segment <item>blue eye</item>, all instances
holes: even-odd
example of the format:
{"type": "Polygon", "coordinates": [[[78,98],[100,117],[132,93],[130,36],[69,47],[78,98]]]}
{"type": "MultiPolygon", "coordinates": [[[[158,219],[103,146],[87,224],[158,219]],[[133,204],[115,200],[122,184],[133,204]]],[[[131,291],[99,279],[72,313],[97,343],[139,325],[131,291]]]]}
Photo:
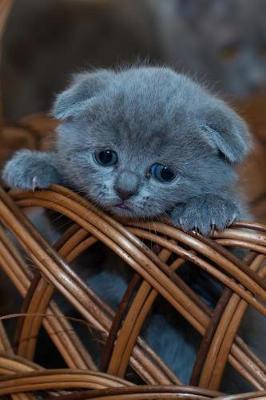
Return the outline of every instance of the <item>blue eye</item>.
{"type": "Polygon", "coordinates": [[[100,165],[105,166],[111,166],[115,165],[118,161],[118,157],[116,152],[112,150],[107,149],[107,150],[96,151],[94,154],[94,158],[96,162],[100,165]]]}
{"type": "Polygon", "coordinates": [[[175,178],[175,174],[170,168],[170,167],[157,163],[156,163],[151,166],[150,171],[151,175],[157,180],[161,182],[170,182],[175,178]]]}

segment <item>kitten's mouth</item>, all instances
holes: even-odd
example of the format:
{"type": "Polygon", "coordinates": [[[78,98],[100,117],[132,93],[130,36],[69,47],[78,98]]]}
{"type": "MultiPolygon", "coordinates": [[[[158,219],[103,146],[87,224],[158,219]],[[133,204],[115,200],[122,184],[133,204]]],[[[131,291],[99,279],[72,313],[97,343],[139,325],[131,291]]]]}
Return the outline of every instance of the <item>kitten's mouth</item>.
{"type": "Polygon", "coordinates": [[[122,202],[117,204],[113,207],[125,210],[131,210],[131,208],[127,206],[124,202],[122,202]]]}

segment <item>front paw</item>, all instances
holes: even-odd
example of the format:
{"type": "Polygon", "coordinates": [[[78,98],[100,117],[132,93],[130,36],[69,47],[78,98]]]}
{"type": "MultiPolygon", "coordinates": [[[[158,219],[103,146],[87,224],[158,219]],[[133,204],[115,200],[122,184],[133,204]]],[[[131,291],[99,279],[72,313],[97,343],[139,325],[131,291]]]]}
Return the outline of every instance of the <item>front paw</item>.
{"type": "Polygon", "coordinates": [[[233,202],[214,195],[210,195],[208,196],[191,198],[188,202],[177,206],[173,211],[171,215],[171,220],[173,224],[180,227],[185,231],[190,231],[195,230],[205,235],[209,234],[214,229],[222,230],[233,223],[239,216],[239,211],[237,207],[233,202]]]}
{"type": "Polygon", "coordinates": [[[9,187],[18,188],[24,190],[34,190],[37,188],[46,188],[52,184],[57,184],[61,183],[61,178],[57,170],[49,161],[50,153],[33,152],[29,150],[23,150],[16,153],[12,159],[5,165],[2,175],[3,179],[9,187]]]}

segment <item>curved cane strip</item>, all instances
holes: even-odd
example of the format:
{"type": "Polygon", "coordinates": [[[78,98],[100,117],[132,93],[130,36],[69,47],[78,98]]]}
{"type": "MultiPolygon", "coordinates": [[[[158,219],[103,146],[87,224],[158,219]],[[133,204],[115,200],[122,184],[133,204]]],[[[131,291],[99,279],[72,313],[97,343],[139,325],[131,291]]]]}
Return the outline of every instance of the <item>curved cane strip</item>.
{"type": "MultiPolygon", "coordinates": [[[[13,354],[12,348],[4,328],[1,320],[0,322],[0,360],[1,358],[1,353],[5,353],[3,354],[12,356],[13,354]]],[[[16,394],[12,394],[11,396],[12,400],[36,400],[36,397],[32,394],[27,394],[20,393],[16,394]]],[[[6,368],[6,365],[0,365],[0,369],[1,373],[7,374],[10,373],[14,373],[18,371],[16,369],[14,372],[14,369],[9,367],[8,371],[6,368]]],[[[29,364],[28,366],[28,370],[32,370],[33,369],[33,365],[29,364]]]]}
{"type": "MultiPolygon", "coordinates": [[[[115,399],[124,400],[156,400],[154,399],[163,400],[173,399],[194,400],[200,400],[215,399],[219,393],[217,392],[211,391],[204,389],[186,386],[168,386],[164,385],[160,386],[140,386],[142,385],[132,388],[113,388],[102,390],[96,390],[59,396],[57,400],[91,400],[95,399],[102,400],[117,400],[115,399]]],[[[52,400],[51,398],[46,400],[52,400]]]]}
{"type": "MultiPolygon", "coordinates": [[[[129,264],[158,290],[172,305],[189,319],[193,325],[199,326],[198,318],[202,321],[206,321],[206,318],[204,314],[191,300],[185,293],[176,286],[168,276],[169,272],[166,265],[163,272],[146,256],[141,253],[136,246],[131,243],[125,238],[121,236],[118,232],[113,230],[110,226],[102,226],[103,222],[102,220],[97,221],[101,230],[97,229],[91,223],[87,222],[89,209],[79,210],[79,214],[82,215],[83,219],[69,209],[67,209],[61,206],[62,202],[69,200],[64,198],[58,198],[60,204],[39,200],[36,204],[57,210],[69,217],[89,231],[107,245],[129,264]],[[109,234],[107,236],[103,232],[109,234]],[[115,241],[109,238],[112,237],[115,241]]],[[[24,200],[22,205],[31,205],[35,202],[31,200],[26,204],[24,200]]],[[[65,295],[69,294],[61,287],[60,291],[64,291],[65,295]]],[[[78,205],[71,204],[72,208],[78,207],[78,205]]],[[[45,192],[40,192],[37,196],[43,195],[45,192]]],[[[52,279],[52,275],[49,274],[49,279],[52,279]]],[[[203,329],[202,324],[199,329],[203,329]]],[[[46,270],[46,276],[48,273],[46,270]]]]}
{"type": "MultiPolygon", "coordinates": [[[[65,317],[58,308],[54,302],[51,302],[48,312],[49,316],[44,317],[44,325],[49,335],[70,368],[88,368],[89,366],[86,359],[86,350],[78,339],[65,317]]],[[[5,233],[0,227],[0,264],[5,272],[14,283],[17,289],[24,298],[27,294],[30,286],[30,282],[31,272],[29,275],[29,269],[17,251],[15,247],[5,234],[5,233]]]]}
{"type": "MultiPolygon", "coordinates": [[[[31,292],[30,288],[24,301],[28,302],[28,307],[23,311],[29,315],[25,317],[20,332],[18,340],[19,345],[17,353],[22,356],[26,357],[28,359],[32,359],[34,354],[37,339],[40,327],[41,327],[43,316],[47,310],[48,305],[55,289],[45,280],[39,275],[39,279],[32,291],[31,292]],[[33,317],[31,316],[35,314],[38,316],[33,317]],[[30,299],[26,298],[29,294],[30,299]]],[[[86,355],[86,367],[92,370],[96,370],[97,369],[92,359],[83,346],[82,347],[80,341],[72,329],[69,333],[72,335],[72,339],[76,342],[76,347],[82,355],[83,359],[86,355]]],[[[69,238],[70,244],[70,248],[67,247],[67,241],[63,246],[63,250],[59,248],[58,252],[62,257],[67,256],[67,252],[72,250],[73,237],[69,238]]],[[[80,232],[80,229],[74,236],[75,239],[82,240],[85,232],[80,232]]],[[[88,247],[96,242],[95,238],[90,237],[87,243],[88,247]]],[[[68,230],[65,235],[67,239],[69,235],[69,231],[68,230]]],[[[70,228],[70,232],[72,232],[73,228],[70,228]]],[[[69,263],[72,259],[67,260],[69,263]]],[[[55,245],[56,249],[59,246],[55,245]]]]}
{"type": "Polygon", "coordinates": [[[266,391],[259,391],[261,392],[256,392],[248,393],[244,394],[244,393],[238,395],[234,395],[220,396],[215,399],[218,400],[258,400],[265,400],[266,396],[266,391]]]}
{"type": "Polygon", "coordinates": [[[11,376],[0,378],[0,395],[10,395],[15,393],[39,391],[40,390],[51,390],[74,389],[103,389],[109,387],[116,387],[133,386],[133,384],[115,377],[109,376],[99,372],[86,371],[82,370],[60,369],[51,370],[45,370],[28,372],[21,374],[16,374],[16,376],[11,376]]]}
{"type": "MultiPolygon", "coordinates": [[[[200,381],[200,386],[210,389],[214,389],[218,387],[221,381],[226,362],[237,331],[247,308],[249,305],[236,294],[233,293],[226,307],[218,325],[206,359],[205,365],[202,370],[200,381]]],[[[255,387],[261,390],[266,388],[266,375],[257,367],[256,374],[258,385],[255,387]]],[[[263,260],[260,254],[252,263],[250,267],[252,270],[257,271],[260,267],[263,260]]],[[[254,369],[249,372],[255,372],[254,369]]]]}
{"type": "MultiPolygon", "coordinates": [[[[158,262],[158,257],[157,259],[152,251],[147,252],[148,249],[133,235],[123,226],[118,222],[103,212],[99,210],[85,199],[75,193],[64,187],[54,185],[53,190],[58,193],[60,193],[72,199],[88,208],[89,207],[95,213],[129,239],[155,262],[158,262]]],[[[243,262],[239,262],[238,259],[228,252],[225,253],[222,247],[215,248],[215,243],[200,235],[192,233],[188,235],[177,229],[170,227],[172,229],[172,233],[175,232],[185,236],[186,239],[192,236],[199,238],[202,243],[206,243],[219,253],[223,255],[231,261],[231,264],[237,263],[237,267],[236,271],[239,272],[238,269],[242,270],[246,274],[252,278],[258,285],[262,287],[262,295],[264,299],[266,296],[266,282],[253,273],[243,262]]],[[[243,223],[239,222],[234,225],[239,226],[253,231],[257,229],[260,232],[266,232],[265,226],[255,223],[243,223]]],[[[262,246],[266,244],[266,236],[258,235],[256,238],[262,246]]],[[[169,225],[154,223],[156,232],[157,232],[158,225],[163,225],[165,229],[163,233],[166,234],[169,227],[169,225]]],[[[146,222],[147,229],[151,230],[151,225],[146,222]]],[[[217,266],[224,267],[218,263],[219,260],[215,259],[217,266]]],[[[201,247],[202,254],[205,255],[205,249],[201,247]]],[[[219,233],[218,232],[214,232],[214,236],[219,233]]],[[[200,251],[200,243],[197,244],[200,251]]],[[[223,233],[229,231],[227,228],[223,233]]],[[[240,233],[245,233],[242,229],[240,233]]],[[[248,239],[247,235],[244,236],[248,239]]],[[[241,280],[241,283],[245,286],[241,280]]],[[[176,240],[175,236],[173,239],[176,240]]],[[[161,264],[162,268],[163,264],[161,264]]]]}
{"type": "MultiPolygon", "coordinates": [[[[109,389],[98,391],[83,392],[59,396],[58,395],[57,400],[120,400],[156,400],[154,399],[163,400],[175,399],[184,400],[205,400],[209,399],[222,400],[265,400],[266,391],[249,393],[238,395],[222,395],[222,396],[215,392],[187,386],[173,387],[142,387],[138,386],[137,388],[125,388],[109,389]]],[[[46,400],[54,400],[51,397],[46,400]]]]}
{"type": "MultiPolygon", "coordinates": [[[[133,352],[135,359],[131,360],[133,365],[138,372],[142,371],[142,377],[149,382],[154,383],[165,383],[169,384],[170,382],[174,383],[177,379],[164,364],[155,354],[143,341],[139,340],[138,345],[141,351],[142,358],[146,352],[146,362],[139,357],[139,352],[137,349],[133,352]],[[144,362],[144,365],[141,367],[144,362]]],[[[65,244],[61,238],[62,248],[59,252],[65,257],[67,262],[71,262],[85,250],[95,242],[95,238],[90,237],[86,238],[87,232],[80,228],[75,234],[76,236],[74,241],[72,236],[65,244]],[[67,254],[68,250],[70,254],[67,254]],[[79,243],[77,242],[83,240],[79,243]]],[[[32,335],[34,340],[38,334],[38,330],[40,326],[37,325],[35,330],[30,333],[26,332],[25,340],[27,340],[27,334],[32,335]]],[[[47,293],[42,293],[42,298],[48,297],[44,303],[48,304],[49,300],[52,295],[52,290],[47,293]]],[[[114,315],[106,306],[105,308],[108,312],[108,317],[114,315]]],[[[39,309],[34,309],[30,312],[40,313],[39,309]]],[[[67,231],[66,236],[67,238],[69,236],[67,231]]],[[[28,318],[32,318],[30,314],[28,318]]]]}
{"type": "MultiPolygon", "coordinates": [[[[141,339],[138,342],[138,347],[134,349],[133,357],[131,360],[132,365],[143,379],[148,382],[155,383],[160,383],[161,378],[163,382],[172,383],[172,375],[162,362],[144,343],[141,339]]],[[[55,333],[64,333],[64,328],[59,328],[54,330],[54,332],[50,332],[51,337],[55,342],[59,350],[64,357],[68,362],[72,361],[72,365],[76,361],[75,354],[72,354],[73,356],[70,361],[68,353],[66,353],[64,344],[65,340],[63,342],[61,338],[56,336],[55,333]]],[[[48,311],[49,316],[46,317],[47,322],[51,323],[56,324],[60,321],[62,314],[59,315],[59,320],[52,318],[55,306],[53,303],[48,311]]],[[[96,314],[101,314],[101,310],[97,309],[98,310],[96,314]]],[[[108,323],[110,327],[110,320],[108,323]]],[[[57,308],[57,314],[59,311],[57,308]]]]}
{"type": "Polygon", "coordinates": [[[229,300],[232,292],[229,288],[225,288],[216,305],[213,311],[213,313],[210,319],[210,322],[203,337],[199,348],[197,354],[195,362],[193,368],[190,380],[190,385],[195,386],[199,386],[200,377],[209,349],[222,314],[229,300]]]}
{"type": "Polygon", "coordinates": [[[247,242],[243,240],[223,239],[217,239],[216,242],[223,246],[231,247],[235,247],[247,249],[252,250],[252,251],[266,255],[266,252],[265,247],[257,244],[247,242]]]}
{"type": "MultiPolygon", "coordinates": [[[[243,264],[241,269],[223,255],[213,248],[211,248],[205,244],[205,240],[199,240],[200,236],[194,236],[187,234],[172,227],[161,223],[154,223],[153,228],[156,233],[167,234],[171,239],[189,246],[192,249],[198,253],[203,255],[213,261],[217,267],[224,269],[231,278],[231,283],[229,287],[230,280],[227,280],[227,285],[225,282],[226,279],[224,274],[217,269],[211,267],[207,264],[203,267],[204,264],[199,262],[196,263],[195,260],[200,260],[198,256],[194,258],[194,263],[200,266],[227,286],[236,292],[238,291],[240,296],[244,298],[260,312],[264,315],[266,315],[266,307],[263,303],[259,303],[252,295],[252,294],[263,301],[266,301],[266,284],[263,279],[261,279],[243,264]],[[246,292],[246,295],[244,289],[235,287],[238,285],[232,287],[232,277],[251,293],[246,292]]],[[[145,223],[136,223],[135,226],[150,230],[150,226],[145,223]]],[[[158,235],[157,243],[162,239],[158,235]]],[[[192,256],[187,255],[190,259],[193,262],[192,256]]],[[[261,244],[264,247],[264,238],[261,244]]],[[[223,233],[226,234],[227,230],[223,233]]],[[[264,251],[266,250],[265,246],[264,251]]]]}
{"type": "MultiPolygon", "coordinates": [[[[265,375],[261,369],[257,365],[253,363],[252,370],[252,375],[247,370],[243,369],[243,362],[239,363],[235,358],[232,351],[228,358],[230,362],[238,371],[241,374],[251,382],[257,388],[262,388],[261,384],[263,381],[265,386],[265,375]]],[[[150,233],[141,231],[134,227],[134,233],[139,236],[153,241],[165,248],[167,248],[172,251],[177,253],[181,257],[185,258],[181,251],[177,251],[178,246],[167,240],[150,233]]],[[[241,353],[241,359],[245,358],[245,354],[241,353]]],[[[236,347],[237,348],[239,347],[233,344],[232,349],[236,347]]],[[[192,260],[191,258],[190,260],[195,262],[195,258],[192,260]]],[[[237,356],[239,356],[239,352],[237,350],[237,356]]],[[[207,325],[206,328],[207,330],[207,325]]]]}
{"type": "MultiPolygon", "coordinates": [[[[132,350],[148,314],[158,294],[148,283],[144,281],[138,291],[134,299],[124,320],[112,354],[107,372],[122,377],[125,375],[132,350]]],[[[185,261],[179,259],[172,263],[170,267],[173,272],[185,261]]],[[[177,377],[176,379],[176,383],[180,383],[177,377]]]]}

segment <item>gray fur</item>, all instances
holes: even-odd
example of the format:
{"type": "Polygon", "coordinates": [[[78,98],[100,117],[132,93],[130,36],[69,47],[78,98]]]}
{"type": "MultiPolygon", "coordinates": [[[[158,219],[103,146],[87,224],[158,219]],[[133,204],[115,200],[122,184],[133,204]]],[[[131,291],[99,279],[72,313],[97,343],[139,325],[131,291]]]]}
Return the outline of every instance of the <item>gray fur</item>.
{"type": "Polygon", "coordinates": [[[70,116],[79,115],[82,110],[86,111],[89,108],[91,99],[96,95],[98,96],[105,88],[108,83],[113,76],[113,72],[106,70],[98,70],[97,72],[89,74],[89,80],[88,77],[88,73],[82,73],[74,75],[71,83],[69,89],[65,90],[63,94],[58,97],[54,104],[53,113],[56,118],[63,120],[70,116]]]}
{"type": "Polygon", "coordinates": [[[3,179],[7,182],[9,186],[25,190],[34,190],[37,188],[41,189],[46,188],[51,184],[63,184],[63,179],[57,168],[55,165],[55,154],[53,153],[25,150],[21,150],[16,152],[12,159],[7,163],[2,173],[3,179]]]}
{"type": "MultiPolygon", "coordinates": [[[[117,216],[138,219],[152,219],[167,215],[171,217],[172,222],[186,230],[196,229],[207,234],[214,225],[221,230],[235,219],[245,217],[245,207],[235,190],[237,177],[234,167],[244,159],[251,145],[247,127],[240,117],[223,102],[186,77],[166,68],[139,67],[118,71],[102,71],[83,74],[75,79],[65,91],[57,97],[52,114],[61,120],[55,150],[50,153],[33,152],[24,150],[17,153],[6,165],[2,175],[7,184],[23,189],[48,187],[51,183],[63,183],[81,192],[99,206],[117,216]],[[159,183],[147,173],[151,165],[156,162],[167,164],[177,172],[175,180],[170,183],[159,183]],[[96,163],[92,153],[99,149],[112,149],[117,152],[119,163],[113,167],[102,167],[96,163]],[[116,204],[122,203],[119,191],[132,193],[124,201],[131,209],[116,208],[116,204]]],[[[189,380],[199,337],[180,316],[172,317],[171,310],[159,307],[153,315],[143,333],[150,344],[186,384],[189,380]]],[[[74,267],[84,281],[96,291],[108,303],[116,309],[126,288],[129,276],[126,267],[112,258],[104,258],[104,265],[97,264],[96,272],[90,261],[90,268],[74,267]]],[[[194,288],[199,287],[201,297],[213,307],[215,302],[201,283],[209,280],[199,270],[194,278],[187,281],[194,288]]],[[[230,385],[239,391],[250,389],[242,382],[230,372],[230,385]]],[[[219,294],[220,287],[210,280],[210,287],[219,294]]],[[[252,321],[257,317],[251,312],[252,321]]],[[[243,325],[244,334],[248,329],[243,325]]],[[[229,387],[225,381],[225,391],[229,387]]]]}
{"type": "Polygon", "coordinates": [[[160,216],[170,215],[172,222],[186,230],[197,229],[206,235],[214,225],[221,230],[235,219],[242,217],[242,205],[234,191],[236,180],[234,166],[243,160],[250,146],[248,130],[242,119],[221,100],[216,98],[190,79],[167,68],[139,67],[115,72],[102,70],[98,72],[83,74],[74,80],[70,87],[57,97],[52,114],[63,122],[59,127],[55,152],[47,154],[18,152],[6,166],[2,175],[7,184],[25,189],[29,189],[34,178],[36,186],[42,188],[61,181],[85,194],[88,198],[113,214],[123,217],[151,219],[160,216]],[[170,166],[176,174],[176,178],[170,183],[162,183],[148,176],[149,169],[154,162],[170,166]],[[96,164],[92,154],[99,149],[112,149],[117,152],[119,161],[116,167],[103,167],[96,164]],[[132,195],[122,203],[129,208],[118,208],[121,201],[118,192],[133,190],[132,195]],[[50,168],[43,168],[48,161],[50,168]]]}

